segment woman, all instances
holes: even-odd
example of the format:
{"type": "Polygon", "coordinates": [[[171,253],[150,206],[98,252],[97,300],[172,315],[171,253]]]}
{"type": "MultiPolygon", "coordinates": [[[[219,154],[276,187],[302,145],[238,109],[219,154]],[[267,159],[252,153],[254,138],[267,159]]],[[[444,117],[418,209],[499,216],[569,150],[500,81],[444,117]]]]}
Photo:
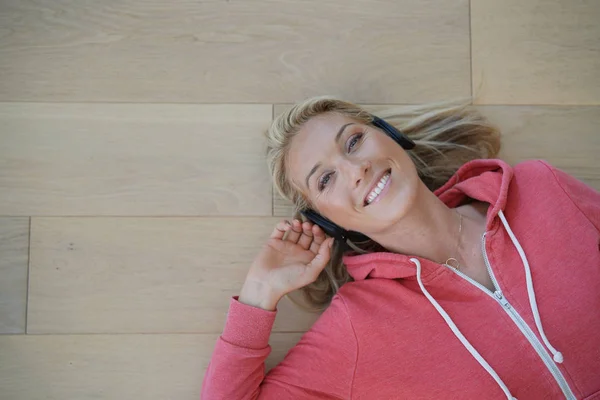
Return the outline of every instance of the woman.
{"type": "Polygon", "coordinates": [[[405,110],[388,118],[399,130],[350,103],[323,96],[305,101],[277,118],[268,131],[269,164],[277,190],[294,204],[297,211],[320,223],[335,239],[310,221],[279,222],[252,264],[240,295],[232,298],[224,332],[218,340],[203,383],[203,399],[217,399],[600,399],[600,193],[540,159],[511,166],[496,158],[500,145],[498,132],[467,106],[405,110]],[[268,340],[280,298],[299,288],[313,306],[327,309],[279,365],[264,375],[264,361],[270,351],[268,340]],[[332,231],[327,220],[340,227],[332,231]]]}

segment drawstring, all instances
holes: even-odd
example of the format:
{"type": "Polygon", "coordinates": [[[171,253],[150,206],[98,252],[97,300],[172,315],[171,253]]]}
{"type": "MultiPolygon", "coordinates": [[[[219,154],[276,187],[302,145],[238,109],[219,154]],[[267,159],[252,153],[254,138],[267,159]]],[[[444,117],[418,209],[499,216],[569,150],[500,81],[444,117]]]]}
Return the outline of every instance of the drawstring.
{"type": "Polygon", "coordinates": [[[415,258],[409,259],[417,266],[417,280],[422,291],[430,302],[436,309],[446,322],[447,324],[463,345],[487,372],[491,375],[503,391],[509,400],[518,400],[512,396],[508,388],[495,371],[477,351],[464,336],[459,330],[450,317],[431,295],[429,293],[424,286],[421,280],[421,265],[419,260],[415,258]]]}
{"type": "Polygon", "coordinates": [[[522,248],[512,231],[501,209],[498,214],[501,220],[520,256],[525,269],[527,289],[531,308],[537,328],[544,343],[553,355],[554,362],[561,363],[563,362],[563,355],[550,344],[544,332],[538,310],[532,280],[531,273],[528,261],[522,248]]]}
{"type": "MultiPolygon", "coordinates": [[[[450,317],[434,298],[429,293],[421,281],[421,265],[419,260],[414,257],[409,260],[417,266],[417,281],[422,291],[426,297],[442,317],[455,335],[459,339],[463,345],[479,363],[493,378],[503,391],[509,400],[516,400],[511,394],[508,388],[495,371],[476,350],[458,329],[450,317]]],[[[527,290],[531,308],[538,331],[544,343],[553,355],[554,362],[563,363],[563,355],[550,344],[543,330],[535,296],[529,263],[521,246],[511,229],[501,209],[498,214],[503,224],[519,254],[525,269],[527,290]]]]}

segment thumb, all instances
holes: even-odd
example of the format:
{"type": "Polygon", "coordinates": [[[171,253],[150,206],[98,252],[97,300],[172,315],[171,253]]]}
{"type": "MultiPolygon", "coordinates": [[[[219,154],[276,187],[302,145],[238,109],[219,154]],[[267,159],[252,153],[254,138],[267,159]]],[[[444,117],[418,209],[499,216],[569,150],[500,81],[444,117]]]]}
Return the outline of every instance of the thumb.
{"type": "Polygon", "coordinates": [[[313,259],[307,266],[315,275],[318,275],[325,267],[330,258],[331,252],[331,248],[333,244],[334,238],[329,238],[322,243],[319,249],[317,255],[313,259]]]}

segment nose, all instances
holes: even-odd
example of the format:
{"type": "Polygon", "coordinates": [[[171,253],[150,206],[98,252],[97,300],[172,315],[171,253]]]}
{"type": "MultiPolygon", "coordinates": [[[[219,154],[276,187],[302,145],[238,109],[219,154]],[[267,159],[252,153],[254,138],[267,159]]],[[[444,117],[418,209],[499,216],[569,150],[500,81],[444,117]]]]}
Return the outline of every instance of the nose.
{"type": "Polygon", "coordinates": [[[346,165],[348,175],[349,179],[350,189],[354,190],[355,189],[360,187],[368,172],[370,167],[370,162],[366,160],[347,160],[346,165]]]}

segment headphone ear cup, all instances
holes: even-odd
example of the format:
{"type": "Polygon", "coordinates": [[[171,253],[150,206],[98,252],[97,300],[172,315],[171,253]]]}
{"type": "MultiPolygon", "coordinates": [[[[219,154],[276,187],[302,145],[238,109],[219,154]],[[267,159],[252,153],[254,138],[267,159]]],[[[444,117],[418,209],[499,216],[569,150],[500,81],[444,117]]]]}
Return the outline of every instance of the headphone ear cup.
{"type": "Polygon", "coordinates": [[[370,239],[369,237],[358,232],[352,231],[348,231],[311,209],[300,211],[307,219],[321,227],[327,235],[335,238],[345,244],[348,238],[354,242],[362,242],[370,239]]]}
{"type": "Polygon", "coordinates": [[[309,220],[320,227],[327,235],[335,238],[344,242],[345,242],[347,235],[347,231],[323,216],[311,209],[301,211],[302,216],[303,215],[309,220]]]}
{"type": "Polygon", "coordinates": [[[383,130],[386,134],[392,138],[402,147],[407,150],[413,149],[416,145],[415,142],[396,128],[384,120],[374,115],[371,115],[373,119],[372,124],[377,127],[383,130]]]}

